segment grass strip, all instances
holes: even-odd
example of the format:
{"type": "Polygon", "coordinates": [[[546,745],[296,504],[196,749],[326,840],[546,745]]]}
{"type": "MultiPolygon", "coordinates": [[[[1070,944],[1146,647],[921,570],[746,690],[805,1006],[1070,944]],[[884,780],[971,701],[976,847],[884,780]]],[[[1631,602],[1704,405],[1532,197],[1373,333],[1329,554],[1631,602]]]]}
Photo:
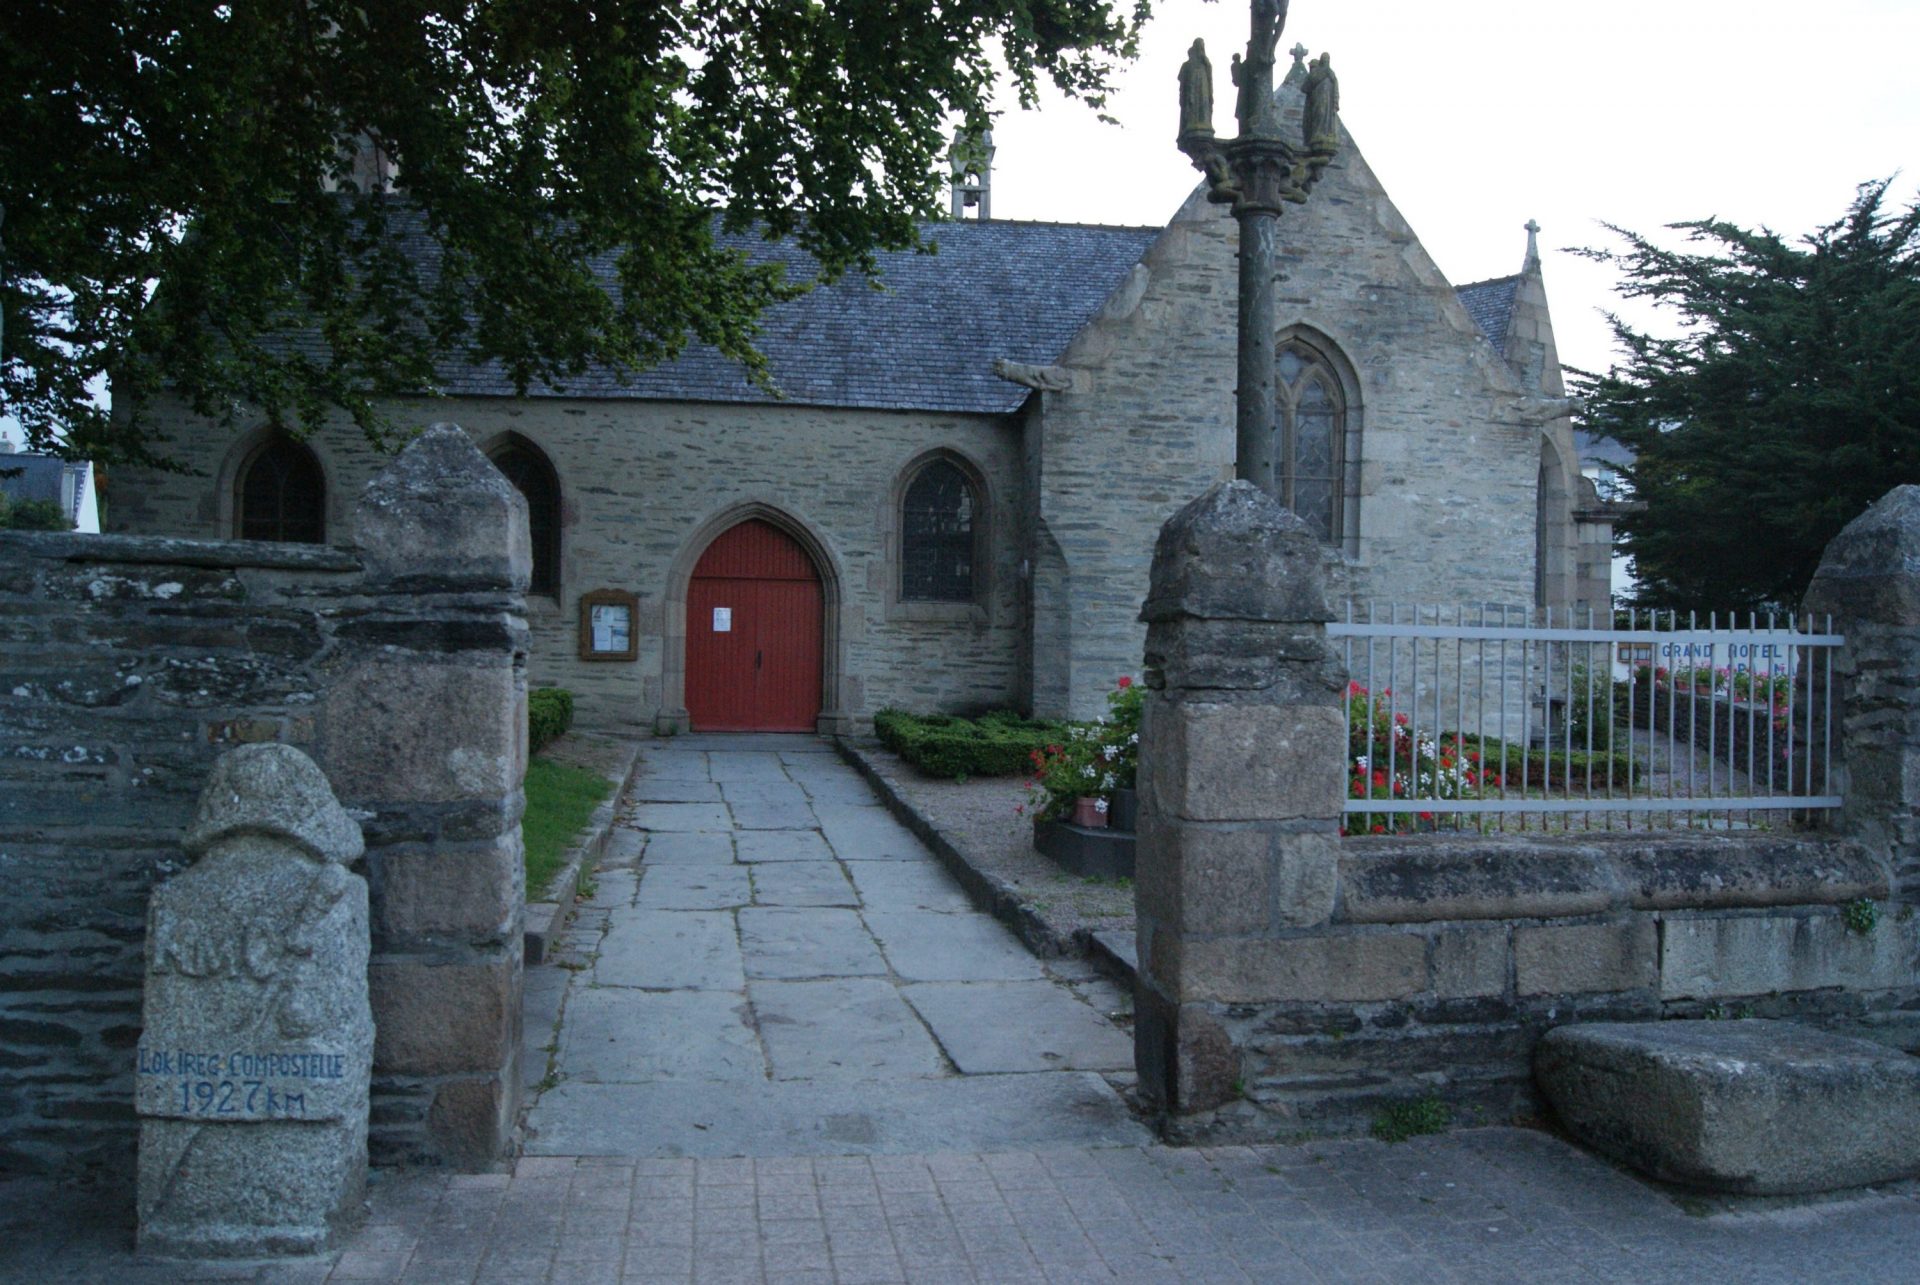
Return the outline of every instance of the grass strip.
{"type": "Polygon", "coordinates": [[[525,780],[526,806],[522,824],[528,901],[541,900],[569,848],[587,824],[595,809],[612,791],[615,785],[600,773],[536,757],[529,762],[525,780]]]}

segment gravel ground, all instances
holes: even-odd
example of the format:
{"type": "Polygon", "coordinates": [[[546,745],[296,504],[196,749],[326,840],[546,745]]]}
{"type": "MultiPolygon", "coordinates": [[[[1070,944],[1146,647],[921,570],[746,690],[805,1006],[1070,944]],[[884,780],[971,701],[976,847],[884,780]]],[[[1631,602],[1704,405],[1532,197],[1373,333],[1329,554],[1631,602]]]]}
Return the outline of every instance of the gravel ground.
{"type": "Polygon", "coordinates": [[[1017,812],[1027,801],[1025,780],[1018,778],[976,778],[961,782],[928,776],[873,741],[863,741],[855,748],[883,775],[890,778],[906,801],[953,845],[973,868],[1005,886],[1061,940],[1083,944],[1085,933],[1114,931],[1130,939],[1134,929],[1132,882],[1099,881],[1068,874],[1032,847],[1032,815],[1017,812]]]}

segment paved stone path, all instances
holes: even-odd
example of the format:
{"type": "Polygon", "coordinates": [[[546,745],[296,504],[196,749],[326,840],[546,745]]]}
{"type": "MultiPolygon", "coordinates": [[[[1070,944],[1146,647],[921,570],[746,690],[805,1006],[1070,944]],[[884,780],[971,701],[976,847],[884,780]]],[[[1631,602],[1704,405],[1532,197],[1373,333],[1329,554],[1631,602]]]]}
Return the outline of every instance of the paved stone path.
{"type": "Polygon", "coordinates": [[[1102,1017],[1121,997],[1081,971],[1039,966],[991,921],[974,914],[929,857],[870,800],[863,783],[812,740],[685,739],[651,748],[629,827],[556,966],[529,970],[529,1084],[553,1073],[530,1112],[529,1154],[501,1173],[375,1172],[368,1220],[339,1254],[271,1265],[151,1263],[132,1257],[131,1193],[0,1178],[0,1281],[146,1281],[667,1282],[1308,1282],[1911,1282],[1920,1259],[1920,1185],[1807,1202],[1707,1200],[1652,1188],[1542,1132],[1479,1128],[1392,1146],[1365,1140],[1247,1148],[1175,1149],[1154,1145],[1122,1108],[1126,1037],[1102,1017]]]}
{"type": "Polygon", "coordinates": [[[509,1174],[376,1173],[369,1220],[344,1253],[316,1261],[271,1266],[138,1263],[130,1257],[131,1217],[123,1204],[86,1206],[71,1193],[0,1181],[0,1280],[111,1282],[115,1285],[221,1280],[448,1283],[765,1282],[787,1285],[866,1282],[1251,1282],[1311,1285],[1347,1282],[1621,1282],[1682,1285],[1912,1282],[1920,1255],[1920,1198],[1909,1192],[1780,1205],[1676,1201],[1540,1132],[1484,1128],[1390,1146],[1368,1141],[1190,1151],[1153,1146],[890,1155],[703,1159],[523,1158],[509,1174]]]}
{"type": "Polygon", "coordinates": [[[527,1116],[527,1154],[625,1157],[896,1153],[1070,1144],[1143,1144],[1150,1139],[1117,1093],[1132,1081],[1131,1035],[1107,1016],[1127,1009],[1127,996],[1077,962],[1046,966],[991,917],[978,912],[923,845],[883,809],[867,784],[824,743],[812,737],[685,737],[649,746],[591,900],[562,945],[558,968],[529,1023],[529,1082],[542,1088],[527,1116]]]}

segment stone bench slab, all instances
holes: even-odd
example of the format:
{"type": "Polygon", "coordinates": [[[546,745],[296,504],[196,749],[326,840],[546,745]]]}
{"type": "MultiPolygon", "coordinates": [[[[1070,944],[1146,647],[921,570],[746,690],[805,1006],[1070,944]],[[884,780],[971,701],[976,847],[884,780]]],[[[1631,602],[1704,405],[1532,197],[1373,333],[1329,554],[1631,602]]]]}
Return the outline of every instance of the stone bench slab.
{"type": "Polygon", "coordinates": [[[1793,1194],[1861,1186],[1920,1175],[1920,1059],[1869,1041],[1842,1037],[1787,1021],[1687,1021],[1573,1024],[1550,1031],[1536,1050],[1535,1074],[1544,1095],[1573,1136],[1602,1153],[1662,1180],[1738,1193],[1793,1194]]]}

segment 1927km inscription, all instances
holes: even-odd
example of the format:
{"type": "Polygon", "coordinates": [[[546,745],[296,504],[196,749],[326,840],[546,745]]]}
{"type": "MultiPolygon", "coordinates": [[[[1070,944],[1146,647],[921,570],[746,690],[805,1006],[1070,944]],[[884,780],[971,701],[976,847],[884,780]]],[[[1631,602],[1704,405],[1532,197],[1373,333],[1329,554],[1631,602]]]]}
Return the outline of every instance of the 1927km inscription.
{"type": "Polygon", "coordinates": [[[320,1051],[231,1051],[226,1053],[141,1047],[137,1052],[136,1107],[139,1113],[166,1117],[223,1119],[235,1121],[328,1118],[335,1114],[332,1089],[343,1085],[348,1075],[347,1057],[343,1053],[320,1051]]]}

